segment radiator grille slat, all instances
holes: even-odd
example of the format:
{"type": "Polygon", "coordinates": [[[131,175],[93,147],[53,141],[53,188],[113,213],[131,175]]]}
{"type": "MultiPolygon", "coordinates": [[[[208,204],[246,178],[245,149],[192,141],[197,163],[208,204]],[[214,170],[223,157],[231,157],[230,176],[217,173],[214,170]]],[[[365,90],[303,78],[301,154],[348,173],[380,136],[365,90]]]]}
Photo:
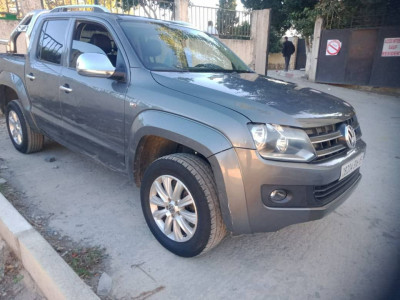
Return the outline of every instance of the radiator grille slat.
{"type": "Polygon", "coordinates": [[[309,137],[311,142],[316,150],[317,158],[314,160],[318,162],[320,161],[339,156],[347,152],[348,148],[344,143],[340,141],[343,137],[340,131],[340,127],[344,124],[353,126],[358,140],[361,136],[361,132],[359,124],[355,115],[352,118],[340,123],[312,128],[305,129],[305,130],[309,137]]]}

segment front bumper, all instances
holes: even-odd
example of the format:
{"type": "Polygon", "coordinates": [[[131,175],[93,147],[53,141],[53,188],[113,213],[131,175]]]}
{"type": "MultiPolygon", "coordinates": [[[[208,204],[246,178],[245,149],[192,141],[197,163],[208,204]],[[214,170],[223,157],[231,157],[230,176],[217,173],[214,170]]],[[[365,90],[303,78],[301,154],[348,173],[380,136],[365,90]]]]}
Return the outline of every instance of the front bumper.
{"type": "Polygon", "coordinates": [[[346,185],[341,188],[339,193],[335,193],[322,202],[315,202],[313,191],[315,187],[330,186],[339,180],[342,165],[348,162],[357,156],[366,151],[366,145],[362,140],[358,140],[356,147],[347,153],[346,157],[340,157],[320,163],[298,163],[274,161],[264,159],[254,150],[236,148],[220,153],[215,156],[220,164],[219,172],[214,172],[220,193],[221,209],[227,227],[235,234],[275,231],[292,224],[320,219],[336,208],[349,197],[360,181],[361,175],[357,173],[349,175],[346,185]],[[271,205],[265,200],[270,191],[280,188],[287,189],[292,193],[293,199],[284,205],[271,205]],[[220,192],[220,179],[224,181],[225,193],[220,192]],[[238,162],[237,166],[232,164],[233,160],[235,155],[238,162]]]}

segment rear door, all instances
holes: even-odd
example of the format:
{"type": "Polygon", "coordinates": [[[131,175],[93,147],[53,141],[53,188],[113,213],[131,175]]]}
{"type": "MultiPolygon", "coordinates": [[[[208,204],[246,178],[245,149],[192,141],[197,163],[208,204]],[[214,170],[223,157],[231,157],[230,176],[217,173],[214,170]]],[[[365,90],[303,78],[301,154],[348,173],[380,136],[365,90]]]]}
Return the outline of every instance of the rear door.
{"type": "Polygon", "coordinates": [[[71,45],[67,61],[68,66],[63,68],[60,85],[68,89],[60,93],[63,121],[64,139],[69,146],[94,158],[114,169],[125,170],[124,135],[124,102],[129,80],[119,80],[111,78],[103,78],[83,76],[76,72],[76,61],[81,53],[101,53],[107,55],[111,62],[117,70],[126,73],[128,69],[121,45],[115,33],[106,21],[98,19],[81,19],[74,20],[72,36],[68,44],[71,45]]]}
{"type": "Polygon", "coordinates": [[[29,52],[27,62],[25,68],[25,82],[32,104],[32,112],[39,128],[52,138],[56,138],[61,136],[61,109],[59,97],[59,82],[66,48],[66,37],[69,23],[69,19],[46,19],[39,25],[39,29],[33,41],[32,47],[29,52]]]}

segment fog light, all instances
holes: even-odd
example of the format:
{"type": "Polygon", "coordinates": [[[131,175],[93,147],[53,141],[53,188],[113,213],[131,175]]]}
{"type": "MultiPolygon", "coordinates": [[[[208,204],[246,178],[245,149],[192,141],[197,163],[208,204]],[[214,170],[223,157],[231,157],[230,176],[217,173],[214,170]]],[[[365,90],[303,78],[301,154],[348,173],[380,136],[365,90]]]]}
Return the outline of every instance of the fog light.
{"type": "Polygon", "coordinates": [[[287,197],[287,192],[284,190],[278,189],[280,190],[275,190],[271,192],[270,197],[271,201],[276,202],[274,203],[279,203],[284,201],[287,197]]]}

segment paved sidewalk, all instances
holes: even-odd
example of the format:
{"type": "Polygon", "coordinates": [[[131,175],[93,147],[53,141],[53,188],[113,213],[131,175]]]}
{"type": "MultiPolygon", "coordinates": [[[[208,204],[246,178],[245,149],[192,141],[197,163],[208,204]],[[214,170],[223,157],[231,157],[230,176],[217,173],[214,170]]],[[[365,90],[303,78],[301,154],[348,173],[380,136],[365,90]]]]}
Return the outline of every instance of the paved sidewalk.
{"type": "MultiPolygon", "coordinates": [[[[397,135],[400,130],[400,98],[380,95],[337,87],[310,83],[300,78],[292,78],[304,86],[309,86],[341,97],[355,106],[362,127],[363,137],[368,144],[368,152],[362,168],[363,179],[354,195],[333,213],[323,220],[291,226],[277,232],[226,238],[221,245],[206,255],[195,259],[185,259],[175,256],[162,248],[149,231],[141,212],[138,189],[123,175],[110,171],[86,158],[54,143],[47,144],[43,152],[30,155],[22,155],[14,150],[5,130],[4,118],[0,120],[0,155],[8,169],[2,170],[2,174],[12,186],[24,193],[24,204],[32,209],[33,213],[50,218],[50,226],[62,235],[67,235],[76,241],[106,247],[109,258],[109,273],[113,279],[112,296],[117,299],[144,298],[151,295],[153,299],[175,298],[180,299],[222,299],[231,298],[276,299],[382,299],[399,288],[400,212],[399,180],[400,174],[400,140],[397,135]],[[44,160],[54,156],[57,160],[51,163],[44,160]]],[[[277,79],[290,79],[284,77],[277,74],[277,79]]]]}

